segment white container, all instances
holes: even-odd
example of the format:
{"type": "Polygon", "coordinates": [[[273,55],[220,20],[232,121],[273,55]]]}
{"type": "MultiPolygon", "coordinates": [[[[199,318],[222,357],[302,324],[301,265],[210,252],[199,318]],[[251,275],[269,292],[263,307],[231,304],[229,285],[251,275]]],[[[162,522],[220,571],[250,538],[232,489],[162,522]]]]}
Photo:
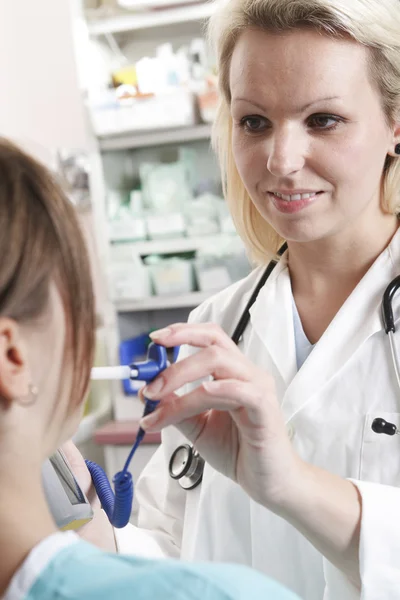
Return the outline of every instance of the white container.
{"type": "Polygon", "coordinates": [[[193,264],[198,285],[200,291],[207,292],[215,292],[223,289],[229,286],[232,282],[228,269],[223,260],[216,259],[212,260],[196,259],[193,264]]]}
{"type": "Polygon", "coordinates": [[[201,119],[205,123],[213,123],[215,119],[217,113],[218,103],[218,94],[216,90],[212,89],[213,90],[208,90],[202,93],[198,93],[197,98],[201,119]]]}
{"type": "Polygon", "coordinates": [[[90,111],[93,128],[96,136],[111,136],[131,132],[158,129],[165,129],[188,126],[193,126],[196,122],[196,104],[193,94],[189,90],[177,88],[169,92],[144,98],[133,98],[129,104],[119,104],[115,101],[101,102],[92,105],[90,111]]]}
{"type": "Polygon", "coordinates": [[[147,235],[146,222],[144,218],[127,216],[122,219],[115,219],[108,222],[108,235],[110,241],[115,242],[128,240],[137,241],[146,239],[147,235]]]}
{"type": "Polygon", "coordinates": [[[111,295],[113,301],[124,300],[135,300],[145,298],[151,296],[151,288],[150,277],[148,269],[141,261],[139,257],[136,258],[132,257],[130,258],[122,258],[117,261],[111,262],[109,273],[109,279],[110,283],[111,295]]]}
{"type": "Polygon", "coordinates": [[[178,258],[173,258],[169,259],[163,259],[155,264],[149,264],[149,260],[145,259],[147,265],[149,270],[154,289],[156,295],[176,295],[190,293],[194,288],[192,263],[191,261],[178,258]]]}
{"type": "Polygon", "coordinates": [[[149,215],[146,219],[148,236],[151,239],[179,238],[184,236],[186,232],[186,225],[183,213],[169,213],[171,214],[153,215],[149,215]]]}

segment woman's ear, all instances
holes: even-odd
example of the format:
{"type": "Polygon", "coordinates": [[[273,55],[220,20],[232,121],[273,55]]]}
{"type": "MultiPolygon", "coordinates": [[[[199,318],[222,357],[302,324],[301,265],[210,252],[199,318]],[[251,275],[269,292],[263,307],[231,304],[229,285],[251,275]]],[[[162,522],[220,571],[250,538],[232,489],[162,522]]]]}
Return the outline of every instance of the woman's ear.
{"type": "Polygon", "coordinates": [[[22,339],[19,325],[11,319],[7,318],[0,318],[0,396],[8,405],[14,400],[28,396],[31,382],[31,376],[28,361],[28,355],[24,343],[22,339]]]}
{"type": "Polygon", "coordinates": [[[390,149],[388,153],[390,156],[394,156],[399,159],[400,149],[400,121],[396,121],[393,131],[392,147],[390,149]]]}

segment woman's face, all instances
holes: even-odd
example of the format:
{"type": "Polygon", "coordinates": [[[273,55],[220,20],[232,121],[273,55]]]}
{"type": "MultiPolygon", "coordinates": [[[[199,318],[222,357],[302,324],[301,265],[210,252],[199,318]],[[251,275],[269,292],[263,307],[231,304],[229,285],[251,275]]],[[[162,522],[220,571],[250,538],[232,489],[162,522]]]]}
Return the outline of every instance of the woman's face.
{"type": "Polygon", "coordinates": [[[356,230],[363,223],[368,227],[378,226],[378,219],[384,219],[380,198],[382,171],[387,153],[394,150],[394,128],[390,128],[385,118],[379,94],[371,82],[368,65],[368,51],[354,41],[334,39],[311,30],[297,30],[281,34],[273,34],[258,30],[246,30],[239,39],[232,57],[230,76],[233,153],[239,174],[256,208],[281,236],[289,240],[303,242],[335,236],[346,230],[356,230]]]}

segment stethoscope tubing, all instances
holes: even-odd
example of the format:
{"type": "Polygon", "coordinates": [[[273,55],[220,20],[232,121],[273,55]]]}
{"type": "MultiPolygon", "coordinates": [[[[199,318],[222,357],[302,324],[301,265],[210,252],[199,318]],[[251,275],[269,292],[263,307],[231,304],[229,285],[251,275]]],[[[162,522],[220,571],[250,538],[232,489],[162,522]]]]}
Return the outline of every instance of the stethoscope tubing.
{"type": "MultiPolygon", "coordinates": [[[[395,327],[393,311],[393,300],[396,293],[400,287],[400,276],[397,277],[391,281],[385,290],[382,300],[382,315],[385,332],[388,336],[393,365],[398,387],[400,388],[400,368],[399,359],[396,350],[394,337],[395,331],[395,327]]],[[[273,259],[267,266],[254,289],[249,300],[238,321],[231,338],[237,346],[240,342],[244,332],[250,319],[250,309],[255,302],[261,289],[265,284],[277,264],[277,260],[273,259]]],[[[196,459],[201,458],[192,445],[188,454],[188,461],[183,474],[178,476],[173,473],[173,460],[180,450],[186,449],[188,445],[180,445],[171,456],[169,467],[169,472],[171,477],[179,482],[184,489],[192,489],[201,483],[201,478],[190,488],[184,486],[183,483],[186,474],[193,469],[192,461],[196,455],[196,459]]],[[[391,435],[395,433],[400,433],[395,425],[387,422],[383,419],[379,417],[373,420],[371,428],[377,433],[385,433],[391,435]],[[380,428],[376,426],[380,424],[380,428]]],[[[278,253],[279,258],[284,253],[287,248],[287,244],[283,244],[278,253]]]]}

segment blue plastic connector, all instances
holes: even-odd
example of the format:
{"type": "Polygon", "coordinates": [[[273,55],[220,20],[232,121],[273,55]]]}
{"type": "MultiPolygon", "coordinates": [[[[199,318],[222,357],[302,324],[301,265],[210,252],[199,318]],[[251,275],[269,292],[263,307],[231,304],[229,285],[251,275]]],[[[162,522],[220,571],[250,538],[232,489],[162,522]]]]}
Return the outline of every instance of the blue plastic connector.
{"type": "MultiPolygon", "coordinates": [[[[114,494],[103,468],[91,461],[85,461],[91,475],[93,483],[101,503],[112,525],[117,528],[121,528],[128,524],[131,513],[133,498],[133,482],[131,474],[128,470],[129,465],[132,458],[145,435],[145,431],[139,427],[135,442],[127,459],[122,471],[118,472],[113,479],[115,490],[114,494]]],[[[147,361],[132,363],[129,368],[138,372],[134,379],[151,383],[167,366],[167,356],[165,348],[152,342],[148,349],[147,361]]],[[[154,411],[160,401],[146,399],[143,416],[146,416],[154,411]]]]}

